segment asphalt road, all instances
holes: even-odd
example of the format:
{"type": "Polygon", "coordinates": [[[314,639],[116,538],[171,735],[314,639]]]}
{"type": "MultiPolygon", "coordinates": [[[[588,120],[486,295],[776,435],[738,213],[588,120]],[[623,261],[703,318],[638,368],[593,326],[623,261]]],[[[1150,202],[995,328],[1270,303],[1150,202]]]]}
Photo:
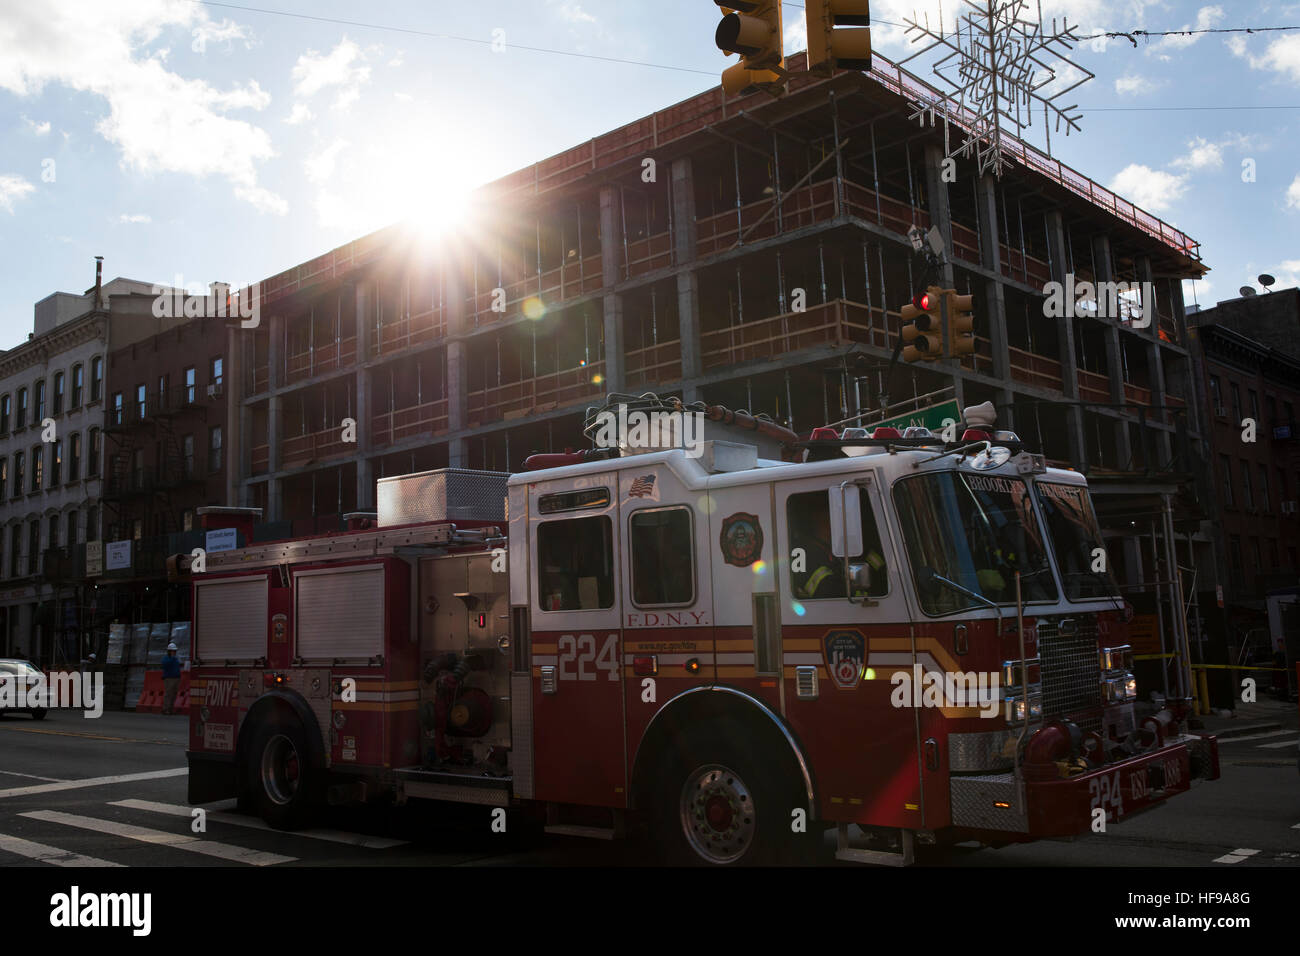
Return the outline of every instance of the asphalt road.
{"type": "MultiPolygon", "coordinates": [[[[466,865],[637,866],[647,859],[636,843],[591,840],[545,834],[511,819],[509,833],[492,833],[488,810],[413,802],[404,807],[335,809],[316,829],[289,834],[267,829],[255,818],[236,813],[232,804],[207,805],[206,832],[196,833],[186,797],[185,742],[187,718],[110,711],[94,721],[65,710],[38,722],[20,714],[0,718],[0,866],[443,866],[466,865]]],[[[992,849],[960,847],[922,854],[921,866],[995,867],[1182,866],[1244,868],[1300,865],[1300,778],[1296,765],[1296,729],[1222,740],[1223,778],[1217,782],[1201,783],[1169,804],[1085,838],[992,849]]],[[[837,865],[829,833],[820,862],[837,865]]]]}

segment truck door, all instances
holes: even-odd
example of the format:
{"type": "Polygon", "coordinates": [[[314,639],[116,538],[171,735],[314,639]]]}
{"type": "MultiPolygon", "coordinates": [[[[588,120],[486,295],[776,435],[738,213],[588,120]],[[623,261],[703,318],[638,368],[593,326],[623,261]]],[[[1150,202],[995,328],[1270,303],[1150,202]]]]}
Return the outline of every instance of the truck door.
{"type": "Polygon", "coordinates": [[[617,557],[622,549],[616,473],[541,481],[529,487],[530,598],[532,618],[535,796],[538,800],[601,806],[626,806],[621,619],[622,608],[617,557]]]}

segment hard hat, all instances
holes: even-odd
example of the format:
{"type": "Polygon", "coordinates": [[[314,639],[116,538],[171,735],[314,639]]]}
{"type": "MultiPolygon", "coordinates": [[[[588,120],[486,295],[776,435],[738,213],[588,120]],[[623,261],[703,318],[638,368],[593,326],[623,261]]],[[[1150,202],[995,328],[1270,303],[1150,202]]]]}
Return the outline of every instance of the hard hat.
{"type": "Polygon", "coordinates": [[[178,650],[177,643],[172,642],[167,645],[167,650],[171,651],[174,650],[178,650]]]}
{"type": "Polygon", "coordinates": [[[96,659],[96,654],[92,652],[88,654],[88,659],[92,660],[96,659]]]}

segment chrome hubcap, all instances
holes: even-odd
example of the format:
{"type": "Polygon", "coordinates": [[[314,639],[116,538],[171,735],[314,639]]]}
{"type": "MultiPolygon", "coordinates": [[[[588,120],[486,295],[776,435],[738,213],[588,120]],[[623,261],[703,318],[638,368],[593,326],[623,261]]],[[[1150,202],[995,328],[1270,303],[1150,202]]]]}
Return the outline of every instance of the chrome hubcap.
{"type": "Polygon", "coordinates": [[[261,777],[264,790],[274,803],[284,805],[291,802],[298,790],[300,779],[299,755],[292,741],[286,735],[276,735],[269,740],[264,750],[261,765],[261,777]]]}
{"type": "Polygon", "coordinates": [[[733,862],[743,856],[753,842],[756,829],[756,816],[751,793],[739,776],[724,766],[713,764],[696,769],[688,778],[682,790],[680,808],[683,831],[696,854],[710,863],[723,864],[733,862]]]}

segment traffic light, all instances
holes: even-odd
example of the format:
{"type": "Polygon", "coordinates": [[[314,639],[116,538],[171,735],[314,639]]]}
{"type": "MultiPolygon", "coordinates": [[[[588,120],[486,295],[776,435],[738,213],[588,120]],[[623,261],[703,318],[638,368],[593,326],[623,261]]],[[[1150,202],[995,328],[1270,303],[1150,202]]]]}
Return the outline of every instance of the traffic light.
{"type": "Polygon", "coordinates": [[[973,329],[973,295],[960,295],[954,290],[946,290],[946,306],[945,311],[948,333],[949,357],[959,358],[964,355],[975,353],[975,345],[973,329]]]}
{"type": "Polygon", "coordinates": [[[870,70],[871,64],[869,0],[805,0],[807,35],[807,67],[809,71],[829,75],[832,69],[870,70]]]}
{"type": "Polygon", "coordinates": [[[934,361],[943,359],[941,312],[943,290],[935,286],[915,295],[911,303],[903,307],[900,313],[903,321],[901,332],[904,345],[902,356],[905,362],[934,361]]]}
{"type": "Polygon", "coordinates": [[[714,0],[725,13],[715,32],[715,42],[718,48],[728,54],[740,54],[741,62],[723,71],[721,81],[725,94],[734,95],[758,89],[779,90],[784,82],[784,72],[781,3],[776,0],[714,0]]]}

